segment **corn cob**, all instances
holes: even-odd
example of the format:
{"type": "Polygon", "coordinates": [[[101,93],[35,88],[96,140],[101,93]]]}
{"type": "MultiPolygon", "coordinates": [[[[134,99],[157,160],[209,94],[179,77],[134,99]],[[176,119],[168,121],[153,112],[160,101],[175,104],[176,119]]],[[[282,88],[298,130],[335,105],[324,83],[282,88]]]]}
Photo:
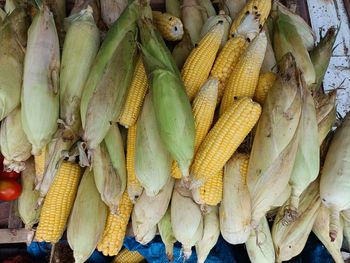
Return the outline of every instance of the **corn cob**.
{"type": "Polygon", "coordinates": [[[95,185],[93,173],[88,169],[86,169],[81,181],[79,187],[67,228],[67,238],[69,245],[73,251],[73,255],[76,263],[83,263],[88,259],[93,252],[103,232],[105,226],[107,215],[107,208],[100,198],[100,195],[95,185]]]}
{"type": "Polygon", "coordinates": [[[181,14],[180,1],[178,0],[165,0],[165,8],[166,12],[170,14],[179,18],[181,18],[181,14]]]}
{"type": "Polygon", "coordinates": [[[124,192],[122,199],[118,208],[118,212],[115,216],[109,212],[108,213],[106,224],[103,234],[100,239],[97,246],[97,250],[102,252],[105,255],[114,256],[112,255],[117,255],[122,247],[124,238],[131,213],[132,211],[133,205],[126,192],[124,192]]]}
{"type": "Polygon", "coordinates": [[[169,179],[171,170],[171,157],[167,152],[163,145],[158,131],[156,119],[154,112],[154,108],[150,94],[148,94],[145,99],[142,111],[139,119],[137,123],[135,157],[135,173],[137,178],[145,189],[147,196],[156,196],[169,179]],[[156,158],[153,156],[159,156],[156,158]]]}
{"type": "Polygon", "coordinates": [[[11,112],[20,104],[20,97],[23,71],[24,51],[22,44],[27,44],[21,42],[22,38],[26,38],[26,32],[28,23],[25,11],[24,9],[18,9],[3,20],[0,30],[0,70],[1,74],[0,81],[0,87],[1,91],[0,98],[0,120],[4,119],[11,112]]]}
{"type": "Polygon", "coordinates": [[[192,45],[194,45],[199,42],[201,29],[205,21],[204,20],[202,14],[202,9],[199,4],[199,1],[195,0],[184,0],[182,1],[181,10],[181,16],[185,30],[187,30],[190,36],[191,41],[192,45]]]}
{"type": "Polygon", "coordinates": [[[270,12],[271,6],[271,0],[249,0],[240,11],[235,18],[231,26],[230,33],[231,37],[241,34],[245,34],[250,31],[257,31],[262,28],[270,12]],[[252,19],[257,20],[257,23],[251,23],[252,19]],[[253,18],[248,18],[251,16],[253,18]]]}
{"type": "Polygon", "coordinates": [[[218,100],[220,101],[224,93],[224,90],[226,86],[233,69],[236,65],[240,57],[245,50],[248,46],[248,42],[244,37],[238,36],[229,40],[228,40],[216,59],[210,74],[213,77],[219,79],[219,85],[218,100]]]}
{"type": "Polygon", "coordinates": [[[131,126],[128,130],[127,141],[126,164],[127,174],[127,189],[130,200],[131,200],[134,204],[141,194],[142,194],[143,188],[135,173],[135,158],[136,136],[136,125],[135,125],[131,126]]]}
{"type": "Polygon", "coordinates": [[[49,143],[57,128],[57,120],[59,116],[59,98],[58,94],[59,86],[59,73],[60,61],[58,37],[52,14],[46,7],[36,14],[28,32],[28,43],[25,58],[23,80],[23,89],[21,102],[22,106],[21,112],[23,129],[26,134],[28,139],[32,145],[32,155],[38,155],[43,148],[49,143]],[[39,63],[32,63],[36,61],[39,63]]]}
{"type": "Polygon", "coordinates": [[[61,165],[53,183],[46,197],[41,211],[39,223],[36,233],[36,238],[39,242],[43,241],[48,242],[57,243],[61,237],[65,229],[76,195],[81,175],[81,170],[79,165],[64,161],[61,165]]]}
{"type": "Polygon", "coordinates": [[[101,16],[103,21],[107,26],[109,29],[113,24],[120,16],[124,10],[127,6],[129,1],[127,0],[100,0],[101,10],[101,16]]]}
{"type": "Polygon", "coordinates": [[[14,171],[18,173],[25,169],[25,162],[31,155],[31,145],[28,140],[22,128],[21,117],[21,108],[19,107],[13,111],[3,120],[1,124],[0,139],[1,152],[4,157],[4,161],[3,162],[5,171],[14,171]]]}
{"type": "Polygon", "coordinates": [[[208,78],[211,69],[214,63],[216,55],[219,49],[222,38],[224,33],[224,28],[222,20],[216,24],[201,40],[196,47],[192,50],[185,63],[182,69],[181,73],[184,84],[186,88],[186,92],[191,102],[195,96],[200,88],[208,78]]]}
{"type": "Polygon", "coordinates": [[[157,28],[164,39],[170,41],[176,41],[181,40],[184,34],[183,24],[182,24],[181,20],[177,17],[167,13],[162,13],[158,11],[153,11],[153,22],[157,28]]]}
{"type": "Polygon", "coordinates": [[[260,105],[247,98],[243,98],[238,100],[222,115],[214,126],[210,131],[200,146],[194,160],[191,170],[191,174],[193,178],[192,187],[199,187],[207,181],[210,177],[219,173],[225,164],[254,126],[260,117],[261,111],[260,105]]]}
{"type": "Polygon", "coordinates": [[[159,222],[157,226],[158,226],[159,233],[164,244],[167,257],[169,261],[174,261],[173,250],[176,239],[173,232],[171,224],[171,218],[170,205],[162,218],[159,222]]]}
{"type": "Polygon", "coordinates": [[[47,151],[47,147],[46,147],[41,151],[40,155],[38,155],[34,156],[35,169],[36,181],[36,186],[37,190],[39,189],[41,188],[39,188],[43,179],[43,177],[45,170],[45,164],[46,166],[48,152],[47,151]]]}
{"type": "Polygon", "coordinates": [[[321,204],[318,187],[319,187],[319,182],[313,182],[302,195],[299,210],[300,214],[297,220],[289,224],[284,220],[284,211],[288,203],[281,207],[275,219],[272,229],[272,237],[276,253],[276,261],[279,262],[286,261],[299,254],[305,246],[307,239],[317,216],[317,212],[321,204]]]}
{"type": "Polygon", "coordinates": [[[25,162],[26,169],[22,172],[21,177],[22,192],[18,199],[18,211],[21,218],[25,225],[25,229],[31,229],[33,225],[37,223],[39,219],[40,211],[40,207],[38,210],[36,207],[37,201],[39,197],[39,192],[34,190],[35,184],[35,176],[34,161],[32,157],[25,162]]]}
{"type": "Polygon", "coordinates": [[[139,115],[144,98],[149,88],[148,81],[144,66],[140,56],[136,64],[133,79],[130,86],[127,96],[126,100],[121,113],[118,122],[125,127],[128,128],[135,125],[139,115]]]}
{"type": "Polygon", "coordinates": [[[268,91],[273,85],[277,77],[275,73],[271,72],[267,72],[262,74],[259,76],[258,84],[255,91],[254,97],[254,101],[258,102],[261,105],[263,105],[267,95],[268,91]]]}
{"type": "Polygon", "coordinates": [[[134,207],[132,214],[132,222],[133,232],[135,235],[135,240],[141,243],[145,236],[149,233],[152,228],[157,225],[162,218],[166,212],[169,205],[174,185],[174,179],[170,178],[164,187],[160,191],[156,196],[150,197],[144,192],[137,201],[134,207]]]}
{"type": "Polygon", "coordinates": [[[222,101],[220,107],[220,114],[224,113],[237,97],[253,97],[255,92],[256,87],[258,83],[260,69],[263,61],[267,43],[267,41],[265,33],[262,33],[257,36],[240,57],[238,63],[233,69],[231,74],[227,81],[227,85],[224,91],[222,101]]]}
{"type": "Polygon", "coordinates": [[[192,200],[190,191],[186,189],[181,187],[180,182],[177,182],[175,185],[171,201],[171,223],[175,238],[181,243],[185,259],[188,259],[191,255],[192,252],[191,249],[203,236],[203,220],[202,215],[200,209],[196,203],[192,200]]]}
{"type": "MultiPolygon", "coordinates": [[[[335,262],[339,263],[344,262],[340,249],[341,249],[343,241],[343,235],[338,235],[335,241],[331,242],[329,235],[329,218],[330,214],[328,209],[324,206],[323,207],[322,203],[317,212],[317,216],[313,226],[312,229],[313,232],[326,248],[333,258],[335,262]]],[[[343,231],[343,224],[340,224],[341,228],[339,229],[342,234],[343,231]]]]}
{"type": "MultiPolygon", "coordinates": [[[[191,106],[187,97],[185,91],[178,69],[166,45],[148,19],[142,19],[139,24],[142,48],[146,70],[151,76],[151,92],[154,109],[161,141],[173,159],[177,161],[184,177],[188,176],[188,170],[194,154],[195,127],[191,110],[191,106]],[[167,85],[168,89],[163,89],[164,85],[167,85]]],[[[146,13],[150,8],[148,5],[143,12],[146,13]]]]}
{"type": "Polygon", "coordinates": [[[258,227],[256,231],[251,231],[250,235],[248,239],[245,244],[249,258],[251,263],[275,263],[275,252],[270,230],[266,217],[263,217],[260,222],[258,227]]]}
{"type": "Polygon", "coordinates": [[[250,233],[250,227],[251,211],[250,198],[246,182],[248,164],[249,156],[245,154],[234,154],[232,158],[226,163],[224,170],[224,179],[223,200],[220,206],[220,227],[223,238],[228,242],[232,244],[238,244],[246,242],[250,233]],[[240,214],[236,212],[240,210],[240,214]]]}
{"type": "Polygon", "coordinates": [[[124,248],[115,257],[113,261],[113,263],[139,263],[143,261],[144,259],[144,258],[139,252],[135,251],[129,251],[128,249],[124,248]]]}
{"type": "Polygon", "coordinates": [[[190,37],[187,31],[185,29],[184,35],[182,39],[174,48],[172,52],[172,56],[173,56],[175,62],[179,69],[182,69],[183,66],[193,47],[190,37]]]}
{"type": "Polygon", "coordinates": [[[350,168],[349,164],[350,152],[350,141],[348,136],[350,129],[350,114],[347,114],[341,126],[337,128],[328,151],[322,171],[320,185],[320,195],[323,203],[330,211],[330,217],[329,234],[332,241],[336,240],[339,224],[339,216],[340,212],[350,208],[349,200],[350,200],[348,183],[347,183],[350,177],[350,168]]]}
{"type": "Polygon", "coordinates": [[[215,245],[216,244],[220,234],[219,221],[218,207],[212,207],[211,211],[208,214],[204,215],[203,233],[203,237],[197,242],[196,247],[197,256],[198,260],[197,262],[200,263],[204,263],[211,250],[215,245]]]}

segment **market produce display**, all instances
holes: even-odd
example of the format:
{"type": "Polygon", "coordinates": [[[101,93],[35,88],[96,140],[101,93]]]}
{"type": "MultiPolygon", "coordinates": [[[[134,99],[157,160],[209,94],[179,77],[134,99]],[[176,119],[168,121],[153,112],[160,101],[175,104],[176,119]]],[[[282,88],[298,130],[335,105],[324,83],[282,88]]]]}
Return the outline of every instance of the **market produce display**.
{"type": "Polygon", "coordinates": [[[268,0],[229,1],[165,0],[165,11],[152,10],[149,0],[126,0],[75,1],[73,8],[65,1],[36,1],[24,4],[19,1],[7,0],[5,10],[0,9],[0,143],[1,149],[0,200],[7,201],[17,199],[19,214],[27,229],[35,229],[35,240],[57,244],[65,231],[76,262],[85,262],[95,249],[107,256],[116,256],[113,262],[141,262],[143,255],[123,249],[123,241],[129,227],[138,243],[146,245],[159,233],[165,246],[167,259],[172,262],[174,242],[179,241],[182,245],[183,260],[189,259],[195,248],[199,262],[204,262],[221,235],[229,244],[245,244],[251,262],[279,262],[291,259],[302,251],[312,230],[337,262],[342,262],[341,249],[343,238],[350,244],[350,114],[336,120],[336,91],[325,94],[322,89],[322,83],[331,55],[338,28],[330,28],[316,44],[315,34],[303,19],[280,3],[268,0]]]}

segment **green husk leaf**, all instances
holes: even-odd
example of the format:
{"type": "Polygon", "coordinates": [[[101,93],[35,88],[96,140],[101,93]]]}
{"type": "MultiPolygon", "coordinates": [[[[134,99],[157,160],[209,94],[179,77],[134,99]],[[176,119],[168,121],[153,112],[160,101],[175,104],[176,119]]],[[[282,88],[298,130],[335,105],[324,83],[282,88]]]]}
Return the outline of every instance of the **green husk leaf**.
{"type": "Polygon", "coordinates": [[[160,221],[159,220],[158,227],[159,233],[163,242],[165,246],[166,254],[169,261],[174,261],[173,250],[175,241],[176,242],[177,241],[174,235],[171,224],[171,215],[170,208],[169,206],[166,212],[160,221]]]}

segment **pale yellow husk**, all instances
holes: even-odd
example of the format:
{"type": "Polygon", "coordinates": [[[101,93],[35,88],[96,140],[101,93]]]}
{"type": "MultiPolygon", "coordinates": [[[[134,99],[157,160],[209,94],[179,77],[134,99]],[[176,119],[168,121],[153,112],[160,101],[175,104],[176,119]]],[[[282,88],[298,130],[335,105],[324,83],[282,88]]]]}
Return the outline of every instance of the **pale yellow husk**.
{"type": "Polygon", "coordinates": [[[113,24],[116,21],[127,6],[129,1],[127,0],[100,0],[101,10],[101,14],[103,22],[110,28],[113,24]]]}
{"type": "Polygon", "coordinates": [[[170,205],[162,218],[159,222],[157,226],[158,226],[159,233],[164,244],[167,257],[169,261],[174,261],[173,251],[174,245],[176,241],[171,224],[171,216],[170,205]]]}
{"type": "Polygon", "coordinates": [[[193,45],[199,42],[201,30],[204,23],[205,22],[202,15],[202,9],[197,0],[184,0],[182,1],[181,10],[181,15],[183,23],[185,30],[189,33],[191,41],[193,45]]]}
{"type": "Polygon", "coordinates": [[[276,73],[277,71],[277,64],[275,56],[273,49],[271,40],[267,26],[267,24],[265,24],[263,28],[264,33],[265,32],[267,39],[267,43],[265,55],[261,68],[261,73],[272,72],[276,73]]]}
{"type": "Polygon", "coordinates": [[[175,16],[179,18],[181,18],[181,14],[180,1],[178,0],[165,0],[165,8],[166,12],[175,16]]]}
{"type": "Polygon", "coordinates": [[[346,209],[348,210],[345,210],[341,213],[343,221],[343,233],[345,240],[345,245],[348,250],[350,247],[350,209],[346,209]]]}
{"type": "Polygon", "coordinates": [[[229,0],[223,0],[222,3],[223,7],[225,11],[225,13],[229,14],[229,15],[233,21],[242,8],[243,10],[243,8],[247,1],[245,0],[233,0],[235,1],[229,0]]]}

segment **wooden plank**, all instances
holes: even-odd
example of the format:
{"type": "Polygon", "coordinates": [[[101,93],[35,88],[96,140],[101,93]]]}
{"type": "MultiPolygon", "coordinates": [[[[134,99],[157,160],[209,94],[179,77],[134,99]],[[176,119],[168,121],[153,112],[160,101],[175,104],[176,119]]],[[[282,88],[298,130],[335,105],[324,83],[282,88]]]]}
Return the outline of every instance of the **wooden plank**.
{"type": "Polygon", "coordinates": [[[7,228],[8,223],[8,219],[10,208],[10,202],[0,202],[0,228],[7,228]]]}
{"type": "Polygon", "coordinates": [[[32,240],[34,235],[34,232],[35,231],[22,228],[20,229],[0,229],[0,244],[4,244],[9,243],[7,244],[14,243],[26,243],[32,240]]]}
{"type": "Polygon", "coordinates": [[[17,206],[17,201],[12,201],[10,204],[10,208],[8,222],[8,228],[11,229],[18,229],[22,227],[23,226],[22,221],[18,215],[17,206]]]}

